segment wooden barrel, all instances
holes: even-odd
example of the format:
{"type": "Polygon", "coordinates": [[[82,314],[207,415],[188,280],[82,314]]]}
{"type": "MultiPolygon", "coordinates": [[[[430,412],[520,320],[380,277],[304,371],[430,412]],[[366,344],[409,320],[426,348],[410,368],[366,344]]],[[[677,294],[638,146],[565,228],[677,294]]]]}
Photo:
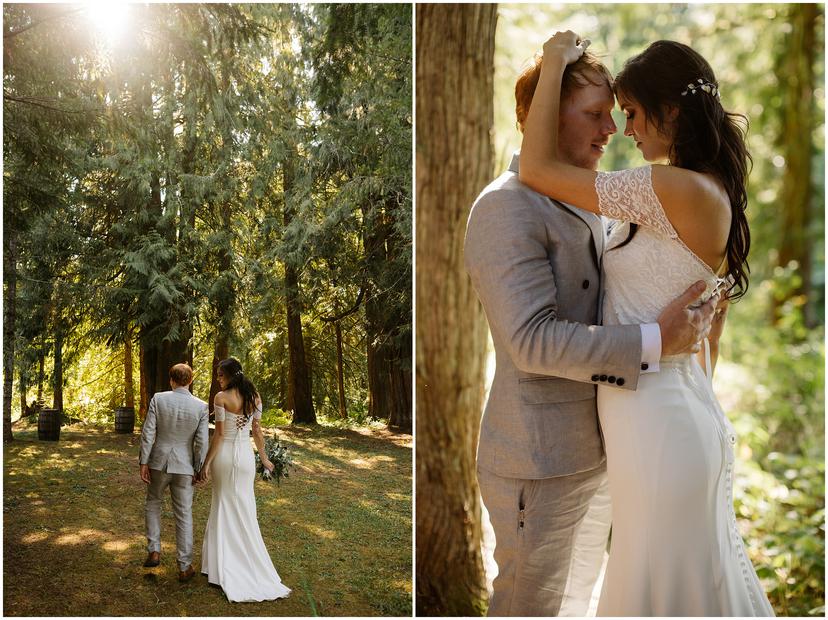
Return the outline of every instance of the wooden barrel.
{"type": "Polygon", "coordinates": [[[60,436],[61,420],[61,412],[56,409],[42,409],[39,414],[38,419],[38,439],[46,441],[58,441],[60,436]]]}
{"type": "Polygon", "coordinates": [[[115,410],[115,433],[132,434],[134,430],[135,422],[135,412],[134,407],[120,407],[115,410]]]}

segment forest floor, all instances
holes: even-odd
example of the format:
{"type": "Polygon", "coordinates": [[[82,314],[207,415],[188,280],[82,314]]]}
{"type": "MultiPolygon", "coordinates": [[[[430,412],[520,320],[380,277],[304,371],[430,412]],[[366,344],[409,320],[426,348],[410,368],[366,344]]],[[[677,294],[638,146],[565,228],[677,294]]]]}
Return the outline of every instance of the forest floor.
{"type": "MultiPolygon", "coordinates": [[[[38,441],[36,426],[16,424],[14,441],[4,446],[3,541],[4,565],[4,616],[410,616],[412,612],[412,437],[374,429],[288,426],[265,430],[287,445],[297,465],[280,485],[257,480],[255,489],[260,527],[275,567],[292,593],[287,599],[258,603],[229,603],[220,588],[210,585],[200,572],[189,584],[178,584],[175,557],[175,525],[168,493],[162,511],[162,565],[151,570],[141,567],[146,554],[144,519],[145,486],[138,476],[139,433],[118,436],[112,430],[78,424],[63,427],[59,442],[38,441]]],[[[209,484],[197,487],[194,498],[194,565],[198,570],[211,493],[209,484]]]]}

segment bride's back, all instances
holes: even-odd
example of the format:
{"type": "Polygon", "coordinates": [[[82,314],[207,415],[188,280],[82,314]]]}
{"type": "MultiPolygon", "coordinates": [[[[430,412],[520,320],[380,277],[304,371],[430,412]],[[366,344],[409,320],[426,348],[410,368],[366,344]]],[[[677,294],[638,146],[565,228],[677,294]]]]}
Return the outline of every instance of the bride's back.
{"type": "Polygon", "coordinates": [[[227,412],[238,414],[244,414],[243,407],[243,398],[237,388],[231,388],[222,392],[223,396],[224,407],[227,412]]]}

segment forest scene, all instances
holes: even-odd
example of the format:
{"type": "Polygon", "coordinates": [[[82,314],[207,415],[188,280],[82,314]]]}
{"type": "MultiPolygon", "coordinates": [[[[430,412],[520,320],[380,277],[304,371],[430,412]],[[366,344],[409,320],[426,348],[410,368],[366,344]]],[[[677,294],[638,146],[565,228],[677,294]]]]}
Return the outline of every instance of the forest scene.
{"type": "MultiPolygon", "coordinates": [[[[93,597],[72,610],[60,599],[50,611],[30,607],[21,588],[27,575],[44,573],[67,549],[77,553],[70,562],[99,577],[102,559],[64,541],[82,526],[51,504],[58,498],[42,485],[51,480],[67,509],[77,503],[93,512],[82,528],[137,573],[143,551],[143,485],[138,476],[138,435],[153,393],[170,389],[167,374],[172,365],[184,361],[194,368],[193,394],[213,406],[218,361],[234,356],[262,396],[264,433],[286,445],[296,468],[279,486],[257,483],[263,533],[278,569],[295,593],[287,604],[245,608],[252,615],[409,615],[411,603],[412,261],[412,8],[403,4],[89,4],[6,4],[3,8],[3,180],[4,558],[16,569],[4,576],[7,615],[229,615],[225,606],[188,607],[191,593],[163,608],[93,597]],[[379,539],[365,540],[365,510],[387,522],[379,539]],[[319,549],[285,542],[299,524],[318,539],[319,549]],[[120,491],[117,501],[97,489],[98,478],[120,491]],[[134,523],[112,530],[124,511],[134,523]]],[[[196,493],[196,547],[199,543],[198,501],[209,504],[209,493],[196,493]]],[[[174,548],[172,528],[163,537],[174,548]]]]}
{"type": "MultiPolygon", "coordinates": [[[[417,515],[417,540],[441,540],[440,545],[418,550],[417,612],[483,615],[493,574],[491,536],[482,520],[474,466],[479,422],[494,364],[486,323],[473,290],[457,285],[445,291],[444,312],[421,315],[422,264],[440,243],[452,251],[427,278],[463,283],[462,236],[470,206],[483,187],[504,171],[522,139],[515,122],[514,81],[554,31],[570,29],[593,41],[590,48],[615,75],[629,58],[657,39],[670,39],[689,44],[710,62],[720,83],[723,107],[749,117],[748,145],[752,158],[747,212],[751,230],[750,285],[746,296],[730,308],[715,376],[714,389],[737,433],[735,503],[739,530],[777,616],[824,615],[824,300],[824,7],[818,4],[688,5],[527,5],[502,4],[418,9],[418,80],[426,81],[420,63],[434,58],[444,65],[474,57],[477,65],[487,65],[473,76],[480,101],[457,110],[451,89],[430,88],[434,107],[462,116],[476,132],[434,139],[441,144],[462,136],[462,148],[440,150],[426,139],[420,106],[423,85],[418,81],[417,256],[418,299],[417,360],[418,506],[438,505],[440,509],[417,515]],[[476,171],[438,204],[430,186],[440,184],[443,157],[456,162],[453,169],[476,171]],[[445,354],[434,343],[446,341],[456,325],[464,325],[465,339],[445,354]],[[442,238],[429,237],[430,248],[420,239],[436,223],[448,229],[442,238]],[[419,33],[439,28],[444,32],[421,46],[419,33]],[[446,421],[445,400],[454,402],[453,421],[446,421]],[[440,513],[462,514],[453,522],[441,522],[440,513]],[[420,151],[440,153],[427,164],[420,151]],[[467,23],[477,24],[479,31],[467,35],[467,23]]],[[[598,170],[615,170],[645,163],[631,140],[623,136],[624,115],[617,107],[612,113],[618,128],[600,162],[598,170]]]]}

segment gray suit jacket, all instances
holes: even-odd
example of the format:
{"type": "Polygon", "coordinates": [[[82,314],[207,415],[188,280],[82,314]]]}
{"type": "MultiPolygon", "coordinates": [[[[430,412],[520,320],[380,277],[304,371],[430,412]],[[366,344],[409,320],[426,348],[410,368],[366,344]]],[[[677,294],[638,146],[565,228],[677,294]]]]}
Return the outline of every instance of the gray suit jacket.
{"type": "Polygon", "coordinates": [[[471,209],[465,239],[465,265],[488,318],[496,355],[496,372],[483,416],[478,449],[478,466],[504,477],[539,479],[581,472],[599,466],[605,459],[596,406],[596,383],[610,383],[635,390],[640,373],[641,333],[639,325],[600,327],[601,269],[604,235],[600,219],[593,214],[550,199],[531,190],[518,180],[518,156],[514,155],[509,170],[484,189],[471,209]]]}
{"type": "Polygon", "coordinates": [[[206,455],[209,442],[208,429],[208,404],[192,395],[186,387],[169,391],[156,393],[151,400],[142,430],[140,456],[140,463],[149,465],[151,469],[160,470],[172,474],[192,475],[200,469],[206,455]]]}

